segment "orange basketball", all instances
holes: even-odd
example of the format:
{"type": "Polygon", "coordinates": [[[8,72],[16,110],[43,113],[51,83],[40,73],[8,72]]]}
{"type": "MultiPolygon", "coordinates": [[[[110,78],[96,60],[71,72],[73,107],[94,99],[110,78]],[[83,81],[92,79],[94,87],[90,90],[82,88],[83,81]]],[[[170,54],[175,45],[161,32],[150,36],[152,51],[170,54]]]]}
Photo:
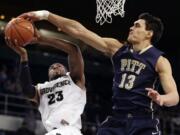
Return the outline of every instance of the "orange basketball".
{"type": "Polygon", "coordinates": [[[15,18],[13,19],[6,25],[5,30],[5,36],[12,44],[24,47],[25,46],[31,42],[34,36],[34,28],[31,22],[28,21],[22,18],[15,18]]]}

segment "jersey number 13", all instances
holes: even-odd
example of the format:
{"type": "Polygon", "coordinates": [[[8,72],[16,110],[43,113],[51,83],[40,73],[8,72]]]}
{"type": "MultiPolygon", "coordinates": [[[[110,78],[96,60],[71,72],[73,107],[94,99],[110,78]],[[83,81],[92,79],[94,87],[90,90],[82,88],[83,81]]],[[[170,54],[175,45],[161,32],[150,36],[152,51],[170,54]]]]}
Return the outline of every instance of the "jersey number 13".
{"type": "Polygon", "coordinates": [[[122,76],[119,86],[119,88],[124,88],[128,90],[132,89],[133,88],[136,77],[135,75],[128,75],[127,73],[123,73],[125,74],[122,74],[122,76]]]}

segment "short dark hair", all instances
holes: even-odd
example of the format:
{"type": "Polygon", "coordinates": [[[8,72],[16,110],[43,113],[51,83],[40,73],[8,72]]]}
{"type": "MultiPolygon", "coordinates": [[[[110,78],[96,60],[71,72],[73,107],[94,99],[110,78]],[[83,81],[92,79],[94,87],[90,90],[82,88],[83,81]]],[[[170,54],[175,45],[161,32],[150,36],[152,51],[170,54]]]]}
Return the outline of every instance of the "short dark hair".
{"type": "Polygon", "coordinates": [[[141,19],[145,20],[146,28],[146,30],[151,30],[153,31],[153,35],[151,41],[151,43],[155,44],[156,43],[159,41],[162,35],[164,30],[164,26],[160,18],[154,16],[148,13],[143,13],[141,14],[140,14],[138,18],[141,19]]]}
{"type": "Polygon", "coordinates": [[[63,65],[66,71],[68,71],[67,67],[63,64],[58,62],[54,62],[56,63],[51,64],[48,69],[48,72],[52,66],[56,64],[58,64],[63,65]]]}

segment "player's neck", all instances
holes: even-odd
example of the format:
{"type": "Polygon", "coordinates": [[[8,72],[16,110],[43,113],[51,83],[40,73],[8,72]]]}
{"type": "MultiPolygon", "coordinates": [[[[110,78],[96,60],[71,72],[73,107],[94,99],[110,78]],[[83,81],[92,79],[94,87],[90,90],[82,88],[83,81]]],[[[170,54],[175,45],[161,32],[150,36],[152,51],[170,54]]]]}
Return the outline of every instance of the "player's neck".
{"type": "Polygon", "coordinates": [[[137,52],[139,52],[144,49],[148,47],[148,46],[152,46],[151,45],[150,43],[144,43],[140,44],[135,44],[132,46],[134,51],[137,52]]]}
{"type": "Polygon", "coordinates": [[[49,77],[49,81],[52,81],[64,76],[67,76],[65,75],[56,75],[54,76],[50,78],[49,77]]]}

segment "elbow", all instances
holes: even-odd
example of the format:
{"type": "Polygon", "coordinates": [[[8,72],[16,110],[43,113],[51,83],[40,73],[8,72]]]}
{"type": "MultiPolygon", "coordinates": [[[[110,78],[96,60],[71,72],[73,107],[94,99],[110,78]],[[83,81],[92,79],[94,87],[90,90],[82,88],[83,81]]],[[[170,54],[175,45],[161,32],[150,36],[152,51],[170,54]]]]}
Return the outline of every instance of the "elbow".
{"type": "Polygon", "coordinates": [[[169,107],[176,106],[179,102],[179,95],[176,91],[175,93],[172,93],[169,95],[164,96],[164,101],[163,105],[167,106],[165,107],[169,107]]]}
{"type": "Polygon", "coordinates": [[[173,96],[173,101],[172,105],[169,106],[174,106],[178,105],[179,101],[179,94],[178,93],[173,96]]]}
{"type": "Polygon", "coordinates": [[[179,96],[178,92],[176,92],[173,97],[174,99],[174,106],[178,104],[179,102],[179,96]]]}
{"type": "Polygon", "coordinates": [[[176,106],[179,102],[179,94],[177,93],[175,104],[176,106]]]}

